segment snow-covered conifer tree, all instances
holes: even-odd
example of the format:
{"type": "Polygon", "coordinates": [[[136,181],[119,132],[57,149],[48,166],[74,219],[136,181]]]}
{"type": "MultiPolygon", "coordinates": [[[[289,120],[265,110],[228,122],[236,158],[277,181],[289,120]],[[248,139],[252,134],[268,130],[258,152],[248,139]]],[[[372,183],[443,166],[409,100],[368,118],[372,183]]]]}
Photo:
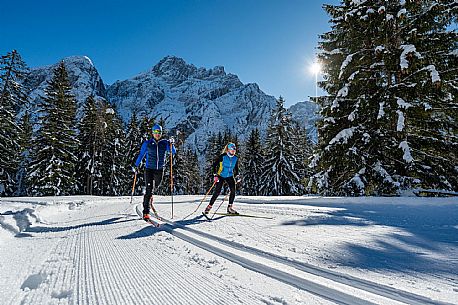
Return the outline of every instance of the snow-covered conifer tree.
{"type": "Polygon", "coordinates": [[[103,168],[102,172],[103,182],[103,194],[113,196],[127,195],[126,188],[131,182],[131,178],[125,167],[125,158],[126,150],[124,126],[121,118],[114,108],[110,105],[106,104],[102,108],[102,112],[104,115],[106,124],[105,139],[102,151],[102,162],[103,168]]]}
{"type": "Polygon", "coordinates": [[[320,98],[322,119],[319,123],[319,145],[311,164],[316,173],[309,183],[309,189],[326,194],[347,195],[398,194],[402,189],[427,188],[457,190],[457,154],[458,149],[457,132],[457,39],[456,32],[447,27],[457,15],[457,8],[453,1],[380,1],[346,1],[339,5],[325,5],[325,9],[331,16],[332,30],[321,36],[319,59],[323,66],[324,81],[320,84],[330,95],[320,98]]]}
{"type": "MultiPolygon", "coordinates": [[[[131,184],[129,184],[127,189],[129,194],[132,192],[132,187],[133,177],[132,168],[135,164],[136,158],[137,158],[141,148],[142,142],[141,132],[139,127],[137,115],[133,112],[128,124],[127,128],[126,137],[126,167],[127,177],[132,176],[132,180],[131,184]]],[[[136,183],[136,186],[134,190],[134,194],[140,195],[142,190],[142,186],[140,183],[136,183]]],[[[141,175],[137,175],[137,181],[139,181],[141,175]]]]}
{"type": "Polygon", "coordinates": [[[252,130],[248,139],[245,143],[244,148],[244,152],[242,158],[240,158],[244,161],[239,164],[239,168],[241,169],[242,181],[243,188],[242,189],[242,193],[245,195],[260,195],[260,189],[259,191],[261,177],[263,166],[264,159],[262,146],[260,136],[259,130],[257,129],[252,130]]]}
{"type": "Polygon", "coordinates": [[[77,172],[80,188],[80,192],[84,194],[97,195],[101,195],[102,193],[100,187],[102,175],[102,144],[104,141],[106,124],[99,105],[98,106],[93,96],[89,96],[86,100],[83,110],[83,116],[79,124],[79,133],[78,137],[80,144],[78,155],[78,163],[77,172]]]}
{"type": "Polygon", "coordinates": [[[28,181],[29,193],[33,195],[63,195],[74,194],[76,191],[76,185],[75,170],[77,162],[77,156],[78,140],[76,134],[76,102],[73,95],[70,92],[71,88],[64,62],[62,62],[54,69],[52,79],[48,83],[43,100],[40,106],[41,120],[41,124],[36,136],[33,141],[33,145],[31,155],[31,163],[27,179],[28,181]]]}
{"type": "Polygon", "coordinates": [[[32,140],[33,129],[33,125],[31,121],[31,117],[30,112],[26,111],[22,117],[20,123],[20,131],[19,135],[20,143],[20,149],[21,153],[20,157],[19,170],[17,174],[17,189],[15,194],[20,196],[23,195],[27,195],[26,177],[29,169],[30,157],[30,150],[32,146],[31,140],[32,140]]]}
{"type": "Polygon", "coordinates": [[[19,131],[20,127],[18,126],[16,118],[19,108],[27,103],[27,93],[25,88],[21,85],[28,72],[26,65],[17,51],[13,50],[0,58],[0,157],[0,196],[11,196],[15,192],[17,187],[16,174],[18,170],[18,162],[21,151],[20,146],[19,131]]]}
{"type": "Polygon", "coordinates": [[[263,195],[298,195],[303,193],[303,187],[301,183],[301,179],[298,174],[298,161],[294,145],[293,136],[293,126],[290,115],[284,107],[284,101],[282,97],[277,100],[277,104],[273,111],[267,132],[266,144],[264,149],[265,153],[265,159],[261,177],[261,181],[260,190],[263,195]]]}

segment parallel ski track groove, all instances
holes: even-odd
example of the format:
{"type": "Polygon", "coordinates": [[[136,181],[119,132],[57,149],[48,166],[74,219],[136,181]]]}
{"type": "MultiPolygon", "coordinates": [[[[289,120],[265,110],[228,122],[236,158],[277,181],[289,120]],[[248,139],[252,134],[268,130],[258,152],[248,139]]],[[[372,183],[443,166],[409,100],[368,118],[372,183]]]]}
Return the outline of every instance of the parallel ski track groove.
{"type": "MultiPolygon", "coordinates": [[[[226,304],[230,305],[237,301],[242,304],[249,304],[260,303],[259,299],[256,299],[251,295],[244,291],[243,292],[239,291],[237,295],[231,294],[224,290],[219,291],[218,295],[214,295],[214,287],[218,284],[225,286],[228,286],[220,278],[212,276],[208,276],[196,278],[191,272],[187,272],[185,269],[180,272],[175,271],[176,267],[176,262],[165,260],[163,257],[159,259],[160,262],[154,262],[154,265],[164,264],[161,270],[170,270],[177,276],[178,276],[191,286],[198,290],[200,296],[190,295],[184,292],[180,293],[180,298],[170,299],[170,297],[177,293],[177,291],[170,291],[168,292],[171,305],[176,304],[185,304],[190,303],[189,301],[183,302],[183,300],[191,298],[195,303],[204,305],[208,304],[208,300],[212,300],[216,304],[226,304]],[[240,299],[242,292],[244,301],[240,301],[240,299]]],[[[166,285],[166,287],[173,287],[173,282],[172,285],[166,285]]],[[[152,228],[157,229],[153,225],[152,228]]],[[[203,270],[205,268],[200,266],[203,270]]],[[[151,257],[155,259],[157,257],[151,257]]]]}
{"type": "Polygon", "coordinates": [[[248,269],[265,275],[297,288],[301,289],[325,299],[339,304],[350,305],[376,305],[373,303],[356,297],[321,285],[316,283],[276,269],[233,254],[196,239],[185,234],[174,230],[172,225],[168,224],[164,226],[166,231],[175,236],[196,246],[236,263],[248,269]]]}
{"type": "Polygon", "coordinates": [[[126,261],[126,258],[132,258],[136,259],[135,255],[131,255],[135,253],[134,251],[127,247],[119,247],[118,250],[121,255],[118,256],[123,259],[115,264],[120,267],[118,274],[123,276],[127,278],[125,281],[121,281],[125,284],[126,291],[129,292],[135,304],[143,304],[145,299],[141,297],[141,291],[134,286],[135,280],[131,271],[136,271],[136,274],[141,274],[145,271],[139,269],[138,264],[131,264],[131,259],[128,261],[126,261]],[[129,249],[130,251],[129,256],[126,250],[129,249]],[[129,266],[130,268],[125,267],[129,266]]]}
{"type": "MultiPolygon", "coordinates": [[[[101,266],[103,271],[102,274],[104,278],[104,282],[108,284],[110,293],[109,294],[112,299],[111,304],[125,304],[124,296],[120,293],[120,284],[115,277],[118,273],[114,272],[113,266],[117,265],[113,256],[113,252],[107,252],[106,237],[105,239],[103,235],[107,235],[107,231],[103,231],[98,234],[102,234],[98,239],[99,242],[95,243],[97,246],[98,258],[100,263],[96,265],[101,266]],[[107,277],[110,275],[111,279],[107,277]],[[108,270],[108,272],[105,271],[108,270]]],[[[91,234],[95,234],[93,231],[91,234]]]]}
{"type": "MultiPolygon", "coordinates": [[[[294,267],[318,276],[324,276],[320,274],[322,273],[326,274],[326,278],[348,285],[390,298],[403,302],[407,302],[414,305],[434,305],[438,304],[447,305],[453,305],[452,303],[437,301],[414,293],[401,290],[382,284],[379,284],[359,278],[325,269],[309,264],[292,259],[285,262],[294,267]],[[365,288],[353,285],[354,281],[365,288]]],[[[258,206],[254,207],[244,208],[250,211],[271,215],[272,213],[293,216],[305,217],[305,215],[296,213],[296,211],[300,211],[300,209],[290,207],[286,208],[274,207],[267,207],[258,206]]],[[[275,257],[275,259],[285,260],[283,257],[248,246],[245,246],[234,242],[238,246],[249,249],[251,251],[262,252],[267,255],[275,257]]],[[[401,272],[405,272],[401,265],[395,265],[398,267],[392,269],[401,272]]],[[[431,275],[441,279],[443,279],[435,275],[431,275]]]]}
{"type": "MultiPolygon", "coordinates": [[[[174,236],[175,234],[174,228],[179,228],[193,233],[209,239],[217,241],[229,247],[281,263],[288,265],[304,272],[318,276],[365,291],[397,301],[413,305],[453,305],[453,304],[429,299],[429,298],[419,295],[368,281],[344,274],[334,272],[313,266],[309,264],[294,260],[289,260],[275,254],[264,251],[253,247],[247,246],[216,236],[164,219],[168,224],[163,226],[169,226],[167,231],[174,236]]],[[[183,234],[184,238],[192,238],[183,234]]]]}

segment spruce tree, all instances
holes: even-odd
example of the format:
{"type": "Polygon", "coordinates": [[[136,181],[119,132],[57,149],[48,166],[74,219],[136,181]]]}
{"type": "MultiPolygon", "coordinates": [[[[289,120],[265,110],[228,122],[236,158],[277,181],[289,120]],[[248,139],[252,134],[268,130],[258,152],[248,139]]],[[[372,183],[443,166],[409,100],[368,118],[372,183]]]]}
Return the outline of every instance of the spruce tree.
{"type": "Polygon", "coordinates": [[[68,195],[76,193],[76,185],[75,170],[77,163],[77,158],[76,154],[78,146],[78,141],[76,135],[76,124],[75,120],[76,110],[76,102],[73,95],[70,93],[71,87],[65,66],[62,61],[53,71],[53,76],[45,90],[45,95],[40,105],[41,125],[33,142],[30,170],[27,177],[30,194],[39,196],[46,195],[68,195]]]}
{"type": "Polygon", "coordinates": [[[332,30],[321,36],[319,59],[323,66],[324,80],[320,84],[330,95],[320,98],[322,120],[318,124],[319,141],[317,150],[311,163],[316,173],[309,183],[309,189],[325,194],[340,195],[362,195],[399,194],[403,189],[426,188],[456,190],[457,186],[457,147],[457,88],[457,33],[447,28],[456,16],[453,1],[379,1],[372,2],[358,1],[344,2],[338,6],[326,5],[325,10],[331,15],[332,30]]]}
{"type": "Polygon", "coordinates": [[[23,195],[27,195],[26,177],[29,169],[30,157],[30,150],[32,146],[31,142],[33,133],[33,125],[31,122],[31,116],[29,111],[26,111],[21,119],[20,126],[20,132],[19,136],[20,142],[20,149],[21,153],[20,157],[19,170],[17,176],[17,189],[15,194],[20,196],[23,195]]]}
{"type": "Polygon", "coordinates": [[[185,191],[186,189],[186,194],[193,195],[201,193],[202,183],[202,178],[200,172],[199,166],[198,157],[196,153],[189,149],[184,150],[186,164],[188,164],[187,169],[187,179],[185,183],[186,184],[185,191]]]}
{"type": "Polygon", "coordinates": [[[125,169],[125,155],[126,151],[124,127],[120,116],[112,106],[105,104],[102,109],[105,119],[107,125],[105,133],[105,139],[102,151],[102,162],[103,166],[102,173],[103,180],[102,187],[104,195],[115,196],[126,195],[126,188],[131,182],[130,176],[128,174],[125,169]]]}
{"type": "Polygon", "coordinates": [[[225,144],[223,135],[220,131],[218,134],[212,134],[207,142],[206,154],[205,161],[205,166],[204,170],[205,172],[203,185],[206,192],[212,185],[213,183],[213,176],[214,174],[213,169],[213,165],[215,161],[221,154],[225,144]]]}
{"type": "Polygon", "coordinates": [[[267,132],[267,136],[265,149],[265,159],[262,170],[260,190],[263,195],[299,195],[303,193],[303,187],[301,184],[301,179],[298,174],[298,161],[295,153],[295,149],[293,139],[293,125],[290,115],[284,107],[284,101],[281,96],[277,101],[276,106],[272,113],[272,115],[267,132]]]}
{"type": "Polygon", "coordinates": [[[27,94],[26,89],[22,86],[22,82],[27,75],[28,70],[26,65],[17,51],[13,50],[0,58],[0,157],[0,196],[10,196],[16,191],[17,183],[15,179],[18,168],[19,155],[21,151],[19,138],[20,128],[17,123],[16,118],[18,110],[27,103],[27,94]]]}
{"type": "Polygon", "coordinates": [[[102,144],[104,143],[106,123],[104,121],[104,117],[101,111],[101,104],[97,105],[94,96],[90,95],[86,100],[83,110],[83,116],[79,124],[79,133],[78,137],[80,145],[78,156],[78,163],[77,172],[79,180],[80,190],[81,194],[98,195],[102,194],[100,187],[102,175],[102,144]]]}
{"type": "MultiPolygon", "coordinates": [[[[125,160],[126,160],[125,170],[127,174],[127,177],[132,176],[132,181],[127,187],[127,193],[131,195],[132,189],[133,178],[132,167],[133,167],[140,151],[142,143],[142,139],[137,116],[135,112],[133,112],[130,119],[127,127],[126,138],[126,148],[127,148],[125,160]]],[[[137,181],[136,185],[134,189],[134,195],[141,195],[142,186],[139,182],[140,175],[137,175],[137,181]]]]}
{"type": "Polygon", "coordinates": [[[238,165],[241,168],[243,189],[243,194],[248,195],[255,196],[260,195],[261,176],[263,167],[264,157],[260,136],[259,130],[257,129],[252,130],[248,139],[244,146],[245,146],[243,157],[243,167],[242,163],[238,165]]]}
{"type": "Polygon", "coordinates": [[[306,128],[300,126],[297,122],[293,122],[292,127],[293,131],[292,136],[292,142],[294,147],[294,153],[296,157],[297,163],[296,161],[297,170],[296,172],[301,179],[301,182],[305,187],[310,176],[311,172],[308,166],[310,157],[311,159],[313,152],[314,146],[310,137],[311,136],[309,132],[306,128]]]}

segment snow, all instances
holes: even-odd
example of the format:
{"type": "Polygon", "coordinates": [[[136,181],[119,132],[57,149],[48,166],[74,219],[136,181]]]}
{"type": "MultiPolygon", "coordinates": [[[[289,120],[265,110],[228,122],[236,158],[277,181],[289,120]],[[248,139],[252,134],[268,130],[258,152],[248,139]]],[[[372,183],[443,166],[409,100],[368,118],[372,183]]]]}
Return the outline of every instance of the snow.
{"type": "MultiPolygon", "coordinates": [[[[357,187],[358,190],[360,190],[360,192],[363,192],[365,185],[361,178],[361,174],[364,174],[365,172],[365,168],[362,168],[352,179],[351,178],[349,183],[352,184],[357,187]]],[[[361,194],[362,196],[362,193],[361,194]]]]}
{"type": "MultiPolygon", "coordinates": [[[[212,222],[204,221],[197,213],[185,220],[181,219],[197,207],[203,196],[174,196],[174,221],[158,229],[139,221],[129,197],[74,196],[70,197],[16,198],[2,198],[0,202],[0,290],[3,304],[273,304],[416,304],[446,304],[458,299],[457,254],[458,198],[374,197],[347,198],[329,197],[255,197],[237,196],[235,206],[242,213],[269,217],[273,219],[217,216],[212,222]]],[[[170,217],[170,197],[159,197],[155,198],[156,209],[166,218],[170,217]]],[[[134,197],[135,205],[142,201],[142,197],[134,197]]]]}
{"type": "Polygon", "coordinates": [[[384,107],[385,102],[380,102],[379,105],[379,110],[377,118],[378,119],[382,118],[385,114],[384,107]]]}
{"type": "Polygon", "coordinates": [[[405,15],[407,11],[406,10],[405,8],[401,9],[397,14],[397,16],[398,18],[405,15]]]}
{"type": "Polygon", "coordinates": [[[410,148],[407,142],[408,141],[403,141],[399,144],[399,148],[401,148],[403,150],[404,154],[403,153],[403,158],[406,162],[411,163],[413,161],[413,157],[411,155],[410,148]]]}
{"type": "Polygon", "coordinates": [[[337,96],[338,97],[345,97],[347,96],[349,91],[347,83],[345,86],[338,91],[337,96]]]}
{"type": "Polygon", "coordinates": [[[350,5],[358,6],[366,2],[368,0],[352,0],[350,5]]]}
{"type": "Polygon", "coordinates": [[[358,73],[359,75],[359,71],[357,71],[353,72],[349,77],[348,80],[350,80],[351,81],[355,79],[353,78],[355,78],[358,73]]]}
{"type": "Polygon", "coordinates": [[[356,129],[356,127],[352,127],[340,131],[329,143],[329,145],[331,145],[335,143],[341,142],[344,144],[346,144],[348,140],[348,139],[352,137],[354,132],[356,129]]]}
{"type": "Polygon", "coordinates": [[[323,54],[331,55],[342,54],[342,50],[338,48],[336,49],[331,50],[333,51],[321,51],[322,55],[323,54]]]}
{"type": "Polygon", "coordinates": [[[375,50],[376,53],[382,53],[385,49],[386,48],[382,45],[380,45],[376,47],[375,50]]]}
{"type": "Polygon", "coordinates": [[[398,110],[395,112],[398,114],[397,129],[395,129],[399,132],[403,131],[403,130],[405,126],[405,120],[404,113],[402,111],[398,110]]]}
{"type": "Polygon", "coordinates": [[[374,170],[382,176],[384,181],[387,182],[394,184],[399,185],[399,182],[394,182],[394,181],[387,171],[384,169],[380,161],[377,161],[376,165],[374,166],[374,170]]]}
{"type": "Polygon", "coordinates": [[[440,78],[439,74],[436,69],[434,65],[430,65],[425,68],[425,69],[430,71],[431,77],[431,79],[433,83],[440,82],[441,79],[440,78]]]}
{"type": "Polygon", "coordinates": [[[339,75],[339,79],[341,78],[343,73],[344,73],[345,68],[349,65],[352,59],[354,54],[349,54],[351,55],[348,55],[344,61],[341,66],[339,75]]]}
{"type": "Polygon", "coordinates": [[[406,102],[401,98],[397,97],[397,104],[400,108],[409,109],[407,108],[412,107],[412,104],[406,102]]]}
{"type": "Polygon", "coordinates": [[[401,69],[408,69],[409,65],[409,63],[407,57],[408,54],[413,53],[416,57],[421,58],[422,58],[420,54],[416,51],[416,47],[413,45],[402,45],[399,47],[403,50],[400,57],[400,65],[401,69]]]}
{"type": "Polygon", "coordinates": [[[339,103],[337,99],[334,99],[332,104],[331,106],[331,110],[337,109],[339,107],[339,103]]]}

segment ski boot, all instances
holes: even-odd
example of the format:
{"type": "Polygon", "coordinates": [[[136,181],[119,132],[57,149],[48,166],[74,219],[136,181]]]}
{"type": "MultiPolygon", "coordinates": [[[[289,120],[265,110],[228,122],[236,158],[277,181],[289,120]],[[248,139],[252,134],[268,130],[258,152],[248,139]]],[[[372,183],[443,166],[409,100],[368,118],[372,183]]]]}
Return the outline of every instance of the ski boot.
{"type": "Polygon", "coordinates": [[[236,215],[239,214],[237,211],[232,208],[232,205],[229,205],[227,208],[227,212],[228,214],[232,214],[236,215]]]}
{"type": "Polygon", "coordinates": [[[150,216],[147,212],[146,214],[143,214],[143,220],[148,221],[150,220],[150,216]]]}
{"type": "Polygon", "coordinates": [[[211,219],[208,215],[212,207],[211,205],[208,205],[204,211],[202,213],[204,217],[208,220],[212,220],[211,219]]]}
{"type": "Polygon", "coordinates": [[[212,205],[208,205],[205,209],[203,213],[203,214],[208,215],[212,207],[212,205]]]}

